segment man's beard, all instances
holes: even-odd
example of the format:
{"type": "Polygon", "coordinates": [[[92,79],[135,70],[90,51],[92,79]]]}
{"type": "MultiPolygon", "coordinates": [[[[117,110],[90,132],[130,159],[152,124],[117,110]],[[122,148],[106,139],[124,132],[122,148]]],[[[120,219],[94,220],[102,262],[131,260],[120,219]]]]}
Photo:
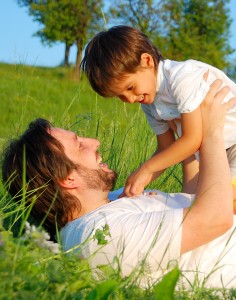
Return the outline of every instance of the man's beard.
{"type": "Polygon", "coordinates": [[[90,169],[89,169],[81,165],[77,167],[78,173],[83,177],[87,184],[88,188],[97,190],[108,191],[108,192],[112,190],[114,186],[117,177],[117,173],[114,171],[106,172],[101,169],[100,170],[90,169]]]}

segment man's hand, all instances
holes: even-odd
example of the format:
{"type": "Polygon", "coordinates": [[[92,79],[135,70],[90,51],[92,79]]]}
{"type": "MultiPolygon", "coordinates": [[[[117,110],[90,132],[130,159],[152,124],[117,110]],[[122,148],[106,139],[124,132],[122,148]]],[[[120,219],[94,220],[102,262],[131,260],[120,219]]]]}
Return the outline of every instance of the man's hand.
{"type": "Polygon", "coordinates": [[[220,89],[222,82],[221,80],[215,80],[211,85],[211,87],[207,95],[201,105],[201,109],[203,128],[203,137],[210,135],[217,130],[222,130],[224,123],[226,111],[233,107],[236,103],[236,99],[235,97],[228,101],[229,102],[222,103],[224,98],[229,91],[229,87],[226,86],[220,89]]]}
{"type": "Polygon", "coordinates": [[[153,175],[148,169],[145,164],[142,165],[135,171],[129,176],[126,182],[123,193],[118,197],[120,198],[125,196],[132,197],[136,196],[142,193],[144,189],[153,179],[153,175]]]}

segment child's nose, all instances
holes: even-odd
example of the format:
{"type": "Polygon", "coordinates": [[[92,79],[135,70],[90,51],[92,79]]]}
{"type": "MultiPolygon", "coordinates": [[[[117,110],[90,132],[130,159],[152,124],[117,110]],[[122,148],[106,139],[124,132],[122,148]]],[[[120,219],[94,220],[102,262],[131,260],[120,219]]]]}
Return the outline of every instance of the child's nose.
{"type": "Polygon", "coordinates": [[[127,98],[129,103],[132,104],[136,102],[136,96],[134,95],[129,95],[128,98],[127,98]]]}

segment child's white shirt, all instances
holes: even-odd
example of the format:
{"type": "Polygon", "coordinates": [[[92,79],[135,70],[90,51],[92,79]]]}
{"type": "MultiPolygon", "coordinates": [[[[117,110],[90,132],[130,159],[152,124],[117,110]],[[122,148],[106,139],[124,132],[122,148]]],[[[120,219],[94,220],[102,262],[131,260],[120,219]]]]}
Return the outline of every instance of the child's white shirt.
{"type": "MultiPolygon", "coordinates": [[[[178,135],[181,136],[181,130],[180,121],[176,120],[176,118],[180,118],[181,113],[189,113],[195,110],[201,103],[204,99],[212,82],[216,79],[221,79],[223,82],[222,86],[229,85],[230,91],[225,98],[224,103],[236,95],[236,84],[226,76],[226,74],[220,70],[212,66],[202,62],[194,60],[188,60],[183,62],[179,62],[170,60],[165,60],[159,62],[157,77],[157,92],[154,101],[151,105],[146,105],[142,104],[142,108],[150,125],[156,134],[159,135],[165,133],[170,127],[167,121],[171,120],[175,120],[177,127],[178,135]],[[203,80],[203,75],[209,70],[207,82],[203,80]]],[[[228,111],[225,120],[224,134],[225,146],[226,149],[236,144],[236,107],[235,107],[228,111]]]]}

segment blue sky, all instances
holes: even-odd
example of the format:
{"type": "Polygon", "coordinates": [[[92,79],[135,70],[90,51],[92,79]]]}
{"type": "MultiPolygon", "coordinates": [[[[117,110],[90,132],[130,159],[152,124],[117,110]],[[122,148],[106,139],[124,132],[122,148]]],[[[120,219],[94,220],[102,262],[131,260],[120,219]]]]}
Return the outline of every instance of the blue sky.
{"type": "MultiPolygon", "coordinates": [[[[17,5],[16,0],[1,0],[0,19],[0,34],[1,38],[0,55],[0,61],[8,63],[19,63],[40,66],[47,66],[51,67],[58,66],[63,61],[64,55],[64,44],[59,43],[51,47],[42,45],[38,37],[33,37],[33,35],[40,27],[38,23],[32,21],[32,17],[27,14],[26,8],[21,8],[17,5]]],[[[231,27],[231,37],[230,42],[232,47],[236,48],[236,0],[230,0],[231,17],[233,20],[231,27]]],[[[76,56],[76,48],[74,45],[71,50],[69,61],[74,63],[76,56]]],[[[232,57],[236,58],[236,52],[232,57]]]]}

